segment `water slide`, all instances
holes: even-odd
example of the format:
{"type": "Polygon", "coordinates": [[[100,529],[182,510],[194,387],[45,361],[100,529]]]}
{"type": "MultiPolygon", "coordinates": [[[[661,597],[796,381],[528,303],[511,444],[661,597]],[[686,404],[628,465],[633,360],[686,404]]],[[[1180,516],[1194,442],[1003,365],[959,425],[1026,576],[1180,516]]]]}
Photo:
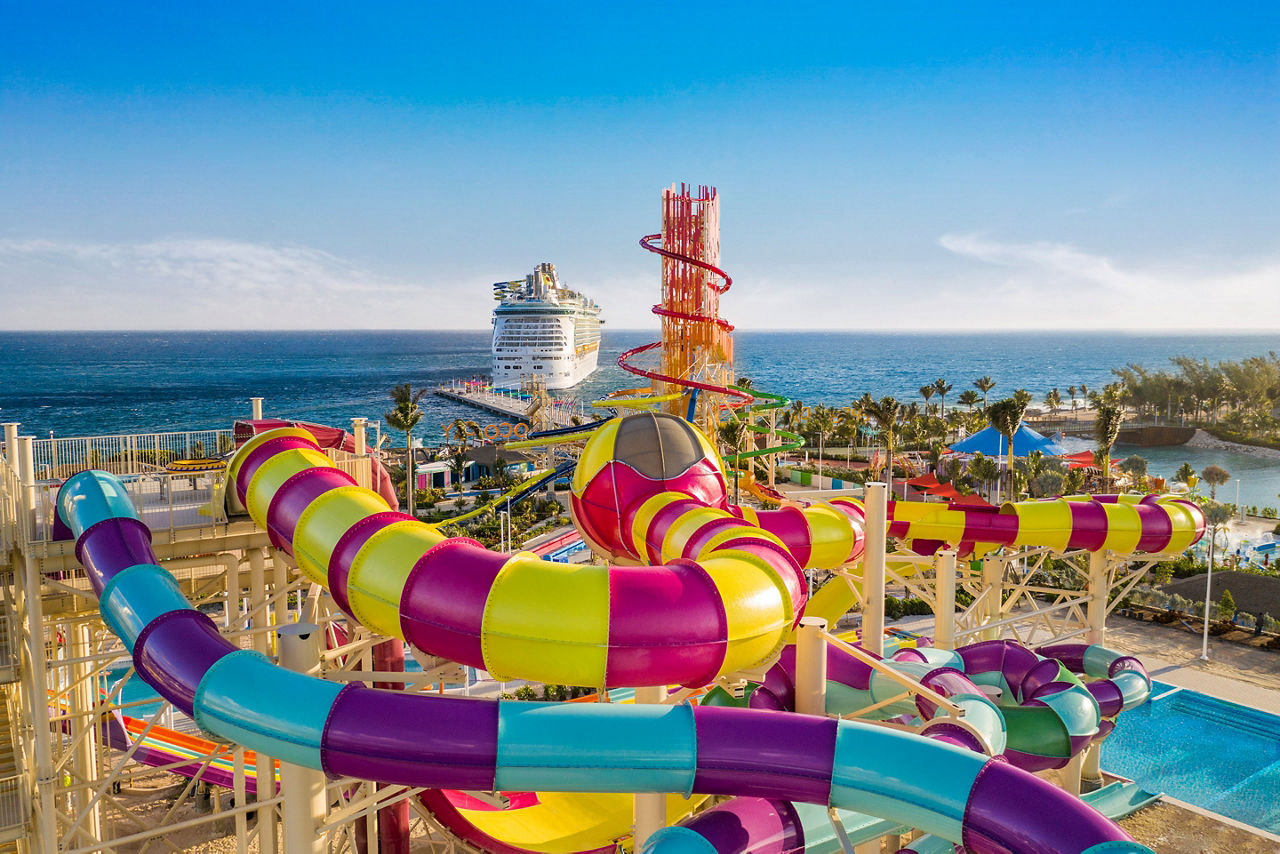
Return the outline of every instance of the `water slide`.
{"type": "MultiPolygon", "coordinates": [[[[1204,513],[1195,503],[1176,495],[1081,495],[1007,503],[998,507],[906,501],[888,501],[888,533],[904,547],[919,554],[932,554],[945,545],[956,547],[959,557],[978,558],[1003,546],[1039,546],[1062,552],[1069,550],[1107,551],[1122,555],[1182,552],[1201,539],[1206,531],[1204,513]]],[[[832,624],[856,602],[856,594],[845,584],[827,584],[817,591],[806,613],[826,619],[832,624]]],[[[828,503],[836,504],[853,500],[837,498],[828,503]]]]}
{"type": "Polygon", "coordinates": [[[537,490],[555,479],[570,473],[574,466],[574,462],[566,462],[553,469],[537,473],[518,484],[506,492],[468,512],[434,524],[435,528],[439,529],[474,518],[487,512],[509,504],[516,504],[533,494],[537,490]]]}
{"type": "MultiPolygon", "coordinates": [[[[670,376],[631,364],[633,357],[661,347],[663,342],[652,342],[628,350],[619,356],[617,362],[618,366],[629,373],[655,381],[724,395],[734,400],[730,405],[740,406],[750,403],[754,398],[752,393],[734,387],[700,382],[691,378],[670,376]]],[[[676,252],[654,244],[662,239],[661,233],[643,236],[638,243],[645,249],[668,259],[689,264],[709,272],[721,279],[720,285],[708,281],[707,286],[720,296],[732,287],[732,278],[722,269],[688,255],[676,252]]],[[[731,332],[734,328],[732,324],[716,315],[695,311],[683,311],[654,305],[651,312],[663,317],[699,322],[714,325],[727,332],[731,332]]]]}
{"type": "MultiPolygon", "coordinates": [[[[970,751],[869,725],[746,709],[488,702],[340,686],[276,669],[260,654],[230,647],[206,616],[190,608],[151,554],[148,535],[117,481],[103,473],[86,473],[66,483],[59,501],[108,622],[131,649],[140,675],[210,732],[308,767],[388,782],[479,790],[648,791],[760,794],[862,810],[927,830],[980,851],[1035,851],[1136,850],[1115,827],[1047,783],[970,751]],[[1010,791],[1039,805],[1032,816],[1011,816],[1010,791]]],[[[390,509],[329,464],[304,431],[287,429],[256,437],[232,462],[234,487],[253,515],[313,579],[328,584],[339,604],[376,630],[406,638],[433,652],[497,672],[578,684],[696,683],[764,661],[777,649],[804,601],[788,540],[809,559],[847,561],[861,541],[852,515],[826,505],[811,513],[785,508],[755,525],[723,508],[723,474],[719,499],[695,500],[707,483],[695,476],[685,493],[669,492],[665,475],[616,514],[631,524],[608,533],[619,547],[655,552],[669,562],[650,567],[548,565],[528,555],[495,555],[463,539],[448,539],[390,509]],[[839,544],[829,537],[841,517],[846,530],[839,544]]],[[[575,500],[590,514],[596,480],[625,481],[627,467],[582,473],[575,475],[575,500]]]]}
{"type": "MultiPolygon", "coordinates": [[[[188,778],[199,777],[200,781],[232,789],[234,781],[234,764],[231,749],[227,745],[183,733],[156,725],[149,727],[145,721],[114,712],[104,720],[103,742],[123,754],[139,743],[130,755],[130,759],[148,767],[158,768],[188,778]],[[214,758],[210,760],[200,758],[214,753],[214,758]]],[[[257,790],[257,753],[247,749],[244,760],[247,792],[253,796],[257,790]]]]}

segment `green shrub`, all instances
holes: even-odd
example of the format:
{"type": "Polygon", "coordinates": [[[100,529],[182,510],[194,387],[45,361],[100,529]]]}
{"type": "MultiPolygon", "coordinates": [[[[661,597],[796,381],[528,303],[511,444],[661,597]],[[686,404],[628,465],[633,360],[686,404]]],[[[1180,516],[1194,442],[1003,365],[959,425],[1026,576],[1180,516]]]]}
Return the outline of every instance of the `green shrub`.
{"type": "Polygon", "coordinates": [[[888,620],[899,620],[904,614],[903,601],[892,595],[885,597],[885,618],[888,620]]]}
{"type": "Polygon", "coordinates": [[[533,701],[537,699],[537,694],[535,690],[532,686],[526,684],[519,687],[514,693],[514,699],[522,701],[533,701]]]}
{"type": "Polygon", "coordinates": [[[1234,598],[1229,589],[1224,589],[1217,605],[1218,613],[1218,618],[1224,620],[1231,620],[1237,610],[1234,598]]]}
{"type": "Polygon", "coordinates": [[[933,615],[933,608],[924,600],[918,597],[909,597],[902,602],[904,615],[916,616],[933,615]]]}

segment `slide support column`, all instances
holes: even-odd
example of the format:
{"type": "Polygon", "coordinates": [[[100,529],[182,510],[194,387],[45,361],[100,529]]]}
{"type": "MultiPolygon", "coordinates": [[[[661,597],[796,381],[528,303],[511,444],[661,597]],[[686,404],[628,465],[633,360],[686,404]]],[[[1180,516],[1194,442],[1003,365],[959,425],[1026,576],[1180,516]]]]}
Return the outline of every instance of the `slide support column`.
{"type": "Polygon", "coordinates": [[[1103,644],[1105,640],[1105,625],[1108,595],[1110,586],[1108,582],[1108,560],[1106,551],[1099,551],[1089,554],[1089,578],[1088,587],[1090,596],[1087,607],[1088,634],[1087,639],[1090,644],[1103,644]]]}
{"type": "Polygon", "coordinates": [[[955,648],[956,563],[956,551],[952,549],[938,551],[935,557],[935,616],[934,645],[942,649],[951,650],[955,648]]]}
{"type": "MultiPolygon", "coordinates": [[[[649,836],[666,826],[666,795],[661,793],[635,793],[634,798],[634,832],[633,851],[638,852],[642,850],[649,836]]],[[[667,692],[666,686],[642,686],[635,689],[635,703],[661,704],[666,698],[667,692]]]]}
{"type": "Polygon", "coordinates": [[[1092,791],[1102,787],[1103,779],[1100,765],[1101,761],[1102,740],[1091,744],[1085,752],[1081,772],[1081,786],[1082,790],[1092,791]]]}
{"type": "MultiPolygon", "coordinates": [[[[92,679],[92,636],[90,627],[86,622],[68,626],[73,660],[77,661],[72,668],[75,682],[74,707],[76,712],[87,712],[92,709],[95,702],[92,679]]],[[[97,762],[98,724],[92,716],[84,718],[78,718],[73,726],[75,750],[74,758],[77,775],[83,783],[96,780],[98,776],[97,762]]],[[[101,839],[101,823],[100,802],[94,802],[89,806],[93,792],[83,788],[75,797],[77,814],[89,807],[84,827],[94,839],[101,839]]]]}
{"type": "MultiPolygon", "coordinates": [[[[982,610],[982,621],[984,625],[998,621],[1000,617],[1004,569],[1004,560],[998,555],[988,555],[982,559],[982,580],[985,597],[982,610]]],[[[1002,632],[1000,628],[983,629],[980,635],[981,640],[991,640],[998,639],[1002,632]]]]}
{"type": "MultiPolygon", "coordinates": [[[[48,673],[45,653],[42,578],[36,558],[28,550],[24,560],[24,580],[27,623],[26,666],[22,669],[30,680],[27,692],[34,725],[34,752],[38,822],[31,840],[34,849],[42,854],[54,854],[58,849],[56,817],[56,779],[53,767],[50,726],[46,718],[46,699],[48,690],[48,673]]],[[[20,540],[32,533],[30,521],[34,512],[34,436],[15,436],[16,452],[16,471],[22,485],[19,498],[22,520],[16,533],[20,540]]]]}
{"type": "Polygon", "coordinates": [[[826,621],[817,617],[803,617],[800,622],[797,634],[796,655],[796,709],[797,713],[822,716],[826,714],[827,661],[825,639],[821,636],[827,627],[826,621]]]}
{"type": "MultiPolygon", "coordinates": [[[[285,854],[323,854],[325,847],[317,829],[323,824],[326,812],[324,772],[281,761],[280,773],[283,798],[282,807],[285,854]]],[[[277,629],[281,666],[305,674],[319,662],[322,634],[316,624],[294,623],[277,629]]]]}
{"type": "Polygon", "coordinates": [[[887,537],[887,490],[884,482],[873,482],[865,484],[864,505],[866,516],[866,537],[863,564],[863,612],[861,646],[881,657],[884,653],[884,642],[885,560],[887,537]]]}

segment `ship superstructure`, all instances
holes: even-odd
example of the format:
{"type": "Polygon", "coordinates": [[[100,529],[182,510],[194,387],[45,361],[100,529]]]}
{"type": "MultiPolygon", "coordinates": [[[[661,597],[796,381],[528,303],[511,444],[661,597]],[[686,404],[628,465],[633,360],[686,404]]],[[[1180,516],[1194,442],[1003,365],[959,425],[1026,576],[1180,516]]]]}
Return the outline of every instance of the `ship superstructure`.
{"type": "Polygon", "coordinates": [[[493,314],[493,383],[495,387],[514,388],[531,379],[545,382],[546,389],[564,389],[574,386],[592,373],[597,367],[601,335],[600,307],[592,300],[562,284],[552,263],[543,262],[522,280],[494,283],[494,298],[500,301],[493,314]]]}

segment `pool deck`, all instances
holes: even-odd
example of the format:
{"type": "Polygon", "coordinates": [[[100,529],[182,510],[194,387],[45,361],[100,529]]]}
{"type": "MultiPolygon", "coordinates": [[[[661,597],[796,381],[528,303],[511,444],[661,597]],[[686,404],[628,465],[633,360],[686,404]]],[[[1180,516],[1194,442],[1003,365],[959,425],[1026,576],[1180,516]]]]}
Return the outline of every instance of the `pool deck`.
{"type": "Polygon", "coordinates": [[[1280,716],[1280,652],[1257,649],[1211,637],[1209,641],[1209,662],[1200,661],[1201,637],[1180,629],[1121,618],[1112,618],[1108,623],[1106,646],[1134,655],[1143,661],[1151,676],[1157,680],[1280,716]]]}

